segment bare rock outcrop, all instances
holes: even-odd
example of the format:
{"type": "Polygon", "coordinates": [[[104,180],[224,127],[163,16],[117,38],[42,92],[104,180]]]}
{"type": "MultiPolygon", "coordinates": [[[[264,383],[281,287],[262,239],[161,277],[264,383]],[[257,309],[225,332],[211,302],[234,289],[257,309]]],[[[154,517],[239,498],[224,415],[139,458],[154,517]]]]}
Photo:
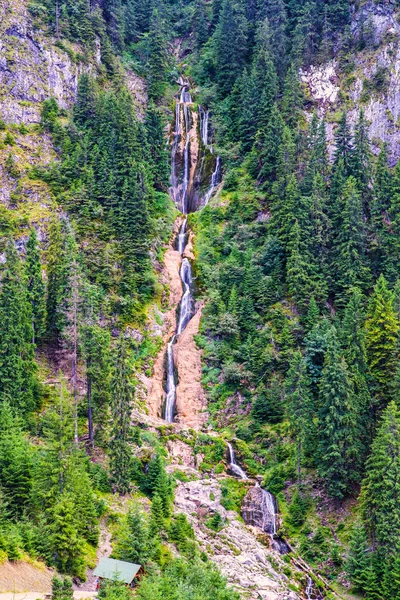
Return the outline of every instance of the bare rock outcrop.
{"type": "Polygon", "coordinates": [[[387,144],[390,162],[393,166],[400,157],[400,24],[397,18],[396,7],[393,2],[377,3],[369,0],[352,15],[351,30],[355,40],[367,29],[369,38],[366,50],[354,54],[354,68],[351,74],[341,73],[337,61],[330,61],[322,65],[312,66],[299,74],[320,117],[327,117],[327,134],[331,154],[335,127],[334,119],[329,118],[329,113],[346,108],[350,124],[354,127],[362,108],[368,125],[373,151],[378,153],[381,141],[387,144]]]}
{"type": "Polygon", "coordinates": [[[195,341],[195,337],[198,333],[202,311],[202,305],[189,322],[183,333],[179,336],[174,348],[174,354],[175,362],[179,376],[179,381],[176,392],[176,399],[177,419],[180,423],[184,423],[188,426],[198,429],[204,424],[207,419],[207,414],[204,412],[206,407],[206,399],[201,381],[202,369],[201,356],[202,352],[198,347],[195,341]]]}
{"type": "Polygon", "coordinates": [[[175,491],[175,510],[186,514],[195,531],[196,538],[202,550],[206,552],[209,558],[216,563],[230,585],[239,591],[243,598],[251,600],[295,600],[300,597],[294,592],[288,590],[288,581],[286,577],[278,573],[275,567],[281,560],[278,554],[272,552],[257,540],[252,530],[243,523],[234,511],[226,511],[221,504],[221,489],[218,481],[211,479],[179,483],[175,491]],[[218,510],[225,522],[223,529],[217,534],[206,527],[205,520],[218,510]]]}

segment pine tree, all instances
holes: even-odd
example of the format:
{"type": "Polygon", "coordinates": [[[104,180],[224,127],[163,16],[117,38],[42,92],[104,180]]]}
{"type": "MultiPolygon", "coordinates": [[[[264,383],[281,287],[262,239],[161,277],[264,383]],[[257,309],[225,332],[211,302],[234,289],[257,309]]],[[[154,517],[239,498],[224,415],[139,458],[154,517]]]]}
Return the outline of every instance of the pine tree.
{"type": "Polygon", "coordinates": [[[354,590],[360,592],[364,591],[366,582],[367,572],[370,563],[369,550],[366,532],[364,527],[358,523],[352,528],[348,558],[346,564],[346,570],[350,577],[354,590]]]}
{"type": "Polygon", "coordinates": [[[355,179],[351,176],[346,182],[344,187],[341,201],[342,205],[342,221],[337,236],[336,245],[335,268],[335,275],[337,295],[336,302],[339,306],[343,306],[347,301],[350,289],[354,287],[366,288],[370,279],[370,275],[366,261],[366,231],[363,222],[363,214],[360,195],[358,191],[355,179]]]}
{"type": "Polygon", "coordinates": [[[95,115],[98,92],[96,82],[92,76],[84,73],[80,76],[78,84],[77,98],[73,108],[73,114],[74,122],[80,127],[90,126],[95,115]]]}
{"type": "Polygon", "coordinates": [[[46,312],[47,316],[47,335],[50,341],[57,342],[60,338],[66,325],[66,307],[65,303],[67,296],[69,269],[69,258],[67,254],[67,246],[66,241],[67,237],[65,221],[60,221],[56,216],[51,222],[49,228],[49,241],[47,253],[47,270],[48,284],[46,312]]]}
{"type": "Polygon", "coordinates": [[[361,507],[363,520],[374,547],[381,548],[385,555],[400,549],[400,506],[398,502],[400,491],[400,483],[398,475],[400,471],[400,413],[395,403],[391,402],[384,411],[376,436],[372,444],[371,453],[366,465],[366,474],[362,484],[361,501],[361,507]]]}
{"type": "Polygon", "coordinates": [[[45,328],[45,286],[42,275],[42,269],[40,257],[40,253],[37,242],[36,230],[33,228],[28,239],[26,253],[26,268],[27,278],[28,300],[31,306],[33,337],[33,343],[38,342],[44,334],[45,328]]]}
{"type": "Polygon", "coordinates": [[[358,405],[345,361],[340,353],[335,328],[331,328],[319,386],[319,422],[318,469],[320,476],[324,478],[326,486],[330,495],[337,498],[341,498],[349,492],[352,483],[358,480],[360,475],[359,426],[359,416],[358,405]]]}
{"type": "Polygon", "coordinates": [[[366,345],[368,361],[371,372],[378,386],[378,393],[381,405],[389,399],[391,383],[395,373],[395,366],[397,343],[399,331],[399,320],[394,309],[394,293],[389,289],[385,278],[381,274],[374,288],[368,307],[365,325],[366,331],[366,345]]]}
{"type": "Polygon", "coordinates": [[[298,73],[293,64],[288,70],[284,83],[282,99],[282,115],[287,125],[293,130],[298,125],[304,100],[303,94],[299,79],[298,73]]]}
{"type": "Polygon", "coordinates": [[[250,159],[250,167],[252,175],[261,183],[269,183],[275,180],[277,175],[278,150],[282,142],[282,138],[284,125],[281,113],[276,104],[272,108],[270,118],[267,125],[258,131],[250,159]]]}
{"type": "Polygon", "coordinates": [[[121,560],[138,564],[145,564],[150,557],[151,547],[151,541],[149,538],[149,534],[144,515],[135,507],[129,511],[127,517],[126,530],[119,539],[116,550],[117,558],[121,560]]]}
{"type": "Polygon", "coordinates": [[[112,422],[110,448],[110,468],[111,480],[116,491],[121,494],[128,493],[130,486],[130,475],[132,459],[129,443],[130,415],[131,408],[132,388],[130,381],[127,354],[126,343],[121,339],[118,344],[116,359],[112,383],[112,393],[111,412],[112,422]]]}
{"type": "Polygon", "coordinates": [[[51,535],[51,541],[56,567],[63,573],[69,573],[82,577],[84,574],[84,565],[82,540],[77,532],[74,504],[68,495],[63,495],[54,507],[52,514],[50,529],[51,535]]]}
{"type": "Polygon", "coordinates": [[[206,42],[208,38],[209,32],[209,25],[207,21],[206,6],[205,0],[196,0],[194,8],[194,11],[192,23],[192,30],[195,36],[195,46],[197,51],[199,52],[206,42]]]}
{"type": "Polygon", "coordinates": [[[340,160],[342,163],[345,177],[348,177],[351,173],[351,169],[353,157],[353,146],[351,133],[347,118],[347,113],[343,112],[340,118],[337,129],[335,133],[335,146],[334,165],[336,170],[340,160]]]}
{"type": "Polygon", "coordinates": [[[352,172],[357,182],[357,186],[361,193],[363,210],[365,215],[369,215],[371,190],[371,176],[372,172],[370,144],[368,136],[368,128],[365,120],[363,111],[361,109],[358,121],[355,127],[354,138],[354,148],[352,154],[352,172]]]}
{"type": "Polygon", "coordinates": [[[165,122],[162,114],[153,103],[149,103],[145,118],[145,124],[146,136],[149,149],[149,155],[148,157],[153,183],[156,189],[161,190],[165,190],[168,184],[170,172],[169,163],[169,152],[166,145],[165,136],[165,122]]]}
{"type": "Polygon", "coordinates": [[[215,68],[219,95],[223,98],[227,96],[232,89],[243,68],[247,49],[247,24],[241,4],[233,2],[233,0],[223,0],[222,8],[219,17],[218,24],[213,37],[216,69],[215,68]],[[235,40],[234,45],[231,40],[235,40]]]}
{"type": "Polygon", "coordinates": [[[151,536],[158,536],[163,529],[165,524],[163,504],[161,499],[159,495],[155,494],[152,500],[150,517],[149,530],[151,536]]]}
{"type": "Polygon", "coordinates": [[[148,64],[149,90],[149,95],[152,99],[156,99],[160,98],[164,91],[167,62],[167,54],[165,33],[165,23],[158,8],[154,8],[151,18],[148,40],[149,59],[148,64]]]}
{"type": "Polygon", "coordinates": [[[95,437],[100,444],[104,444],[106,440],[107,418],[107,412],[110,402],[110,384],[111,368],[110,345],[110,333],[96,325],[87,325],[83,331],[83,351],[86,362],[86,383],[89,439],[93,444],[95,437]]]}
{"type": "Polygon", "coordinates": [[[38,407],[39,397],[39,392],[36,379],[36,367],[34,359],[34,350],[31,307],[29,303],[26,284],[20,259],[16,251],[14,244],[11,240],[6,247],[6,266],[2,276],[0,298],[0,397],[3,401],[7,399],[14,408],[21,414],[29,413],[38,407]]]}
{"type": "Polygon", "coordinates": [[[32,454],[28,444],[23,435],[21,422],[5,399],[0,405],[0,488],[3,500],[6,502],[8,515],[17,516],[21,516],[26,509],[29,503],[32,484],[32,454]]]}
{"type": "Polygon", "coordinates": [[[290,367],[285,382],[285,391],[286,405],[291,431],[296,440],[297,446],[297,470],[299,484],[301,481],[301,466],[305,451],[309,451],[312,446],[312,439],[315,434],[313,430],[313,422],[315,410],[313,398],[311,392],[311,382],[307,370],[307,364],[299,351],[293,354],[290,367]]]}

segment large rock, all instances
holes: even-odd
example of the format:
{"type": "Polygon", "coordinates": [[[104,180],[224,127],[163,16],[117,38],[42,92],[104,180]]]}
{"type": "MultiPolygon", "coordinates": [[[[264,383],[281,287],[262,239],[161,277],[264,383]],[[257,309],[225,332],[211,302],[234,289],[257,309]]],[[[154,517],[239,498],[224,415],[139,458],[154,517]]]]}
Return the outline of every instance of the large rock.
{"type": "Polygon", "coordinates": [[[175,510],[186,514],[195,531],[196,538],[201,548],[218,567],[227,579],[229,584],[240,592],[242,597],[251,600],[295,600],[301,597],[288,590],[288,579],[277,571],[276,565],[283,567],[279,554],[273,553],[258,541],[251,527],[247,527],[240,519],[235,512],[225,510],[221,504],[221,487],[216,479],[190,481],[186,483],[180,482],[175,491],[175,510]],[[205,521],[218,510],[226,524],[220,532],[216,533],[207,528],[205,521]]]}
{"type": "Polygon", "coordinates": [[[246,524],[248,524],[259,528],[263,531],[270,534],[275,534],[277,527],[276,502],[273,496],[263,489],[258,485],[250,488],[243,500],[242,511],[242,516],[246,524]]]}

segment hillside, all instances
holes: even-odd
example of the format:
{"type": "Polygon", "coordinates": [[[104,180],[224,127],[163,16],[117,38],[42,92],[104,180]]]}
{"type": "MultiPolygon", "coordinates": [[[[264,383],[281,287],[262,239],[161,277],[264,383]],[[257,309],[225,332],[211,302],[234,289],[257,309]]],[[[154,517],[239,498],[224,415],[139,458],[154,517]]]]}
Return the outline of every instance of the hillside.
{"type": "Polygon", "coordinates": [[[93,567],[104,556],[141,564],[145,573],[133,592],[117,581],[104,582],[97,596],[105,600],[262,600],[339,599],[396,600],[400,595],[398,504],[400,458],[400,279],[399,275],[400,7],[396,2],[250,0],[0,0],[0,590],[13,592],[11,579],[22,575],[16,589],[33,592],[51,591],[60,600],[98,589],[93,567]]]}

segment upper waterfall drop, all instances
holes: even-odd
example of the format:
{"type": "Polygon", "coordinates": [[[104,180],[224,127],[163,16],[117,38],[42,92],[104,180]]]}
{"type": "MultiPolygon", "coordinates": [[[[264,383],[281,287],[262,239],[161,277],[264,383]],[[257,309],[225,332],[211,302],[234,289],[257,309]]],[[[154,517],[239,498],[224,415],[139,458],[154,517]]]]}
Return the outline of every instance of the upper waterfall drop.
{"type": "Polygon", "coordinates": [[[247,475],[243,469],[237,464],[235,457],[233,446],[229,443],[227,443],[227,444],[229,451],[230,458],[230,462],[229,466],[231,470],[238,478],[247,480],[248,479],[247,475]]]}

